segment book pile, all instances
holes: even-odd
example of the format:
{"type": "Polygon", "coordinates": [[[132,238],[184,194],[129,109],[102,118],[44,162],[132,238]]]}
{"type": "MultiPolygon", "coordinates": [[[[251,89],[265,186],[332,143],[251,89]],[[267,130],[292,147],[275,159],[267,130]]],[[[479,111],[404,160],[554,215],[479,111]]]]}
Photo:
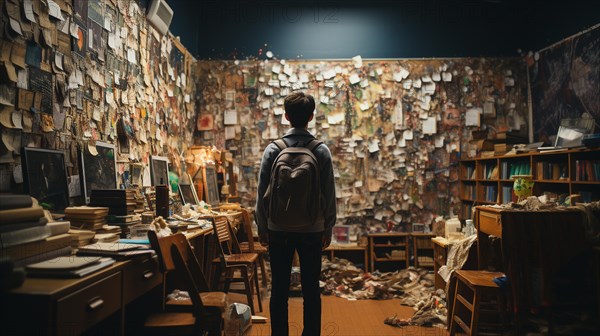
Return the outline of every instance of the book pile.
{"type": "Polygon", "coordinates": [[[87,230],[96,231],[102,228],[102,226],[106,224],[106,217],[109,211],[109,209],[105,207],[79,206],[75,207],[67,207],[65,210],[65,219],[69,220],[71,224],[71,227],[76,228],[82,230],[87,230]]]}
{"type": "Polygon", "coordinates": [[[110,209],[108,215],[121,216],[133,215],[135,212],[137,207],[137,203],[135,195],[135,190],[129,189],[108,189],[104,190],[94,189],[91,191],[90,206],[107,207],[110,209]]]}
{"type": "Polygon", "coordinates": [[[28,265],[26,268],[27,275],[31,277],[67,278],[77,278],[82,277],[107,267],[115,263],[115,260],[111,258],[93,257],[85,257],[70,256],[66,257],[59,257],[39,263],[28,265]]]}
{"type": "Polygon", "coordinates": [[[70,229],[68,233],[71,235],[71,245],[74,249],[79,247],[88,245],[93,242],[93,241],[95,237],[95,232],[90,230],[88,230],[70,229]]]}
{"type": "Polygon", "coordinates": [[[495,156],[502,155],[506,154],[508,152],[512,149],[512,145],[511,145],[504,143],[496,143],[498,144],[494,144],[494,152],[495,156]]]}
{"type": "Polygon", "coordinates": [[[0,257],[8,257],[18,266],[49,259],[59,256],[71,254],[70,237],[67,233],[69,222],[58,222],[48,223],[43,210],[37,203],[37,201],[28,195],[2,194],[0,198],[0,257]]]}
{"type": "Polygon", "coordinates": [[[127,259],[142,255],[150,256],[154,254],[154,250],[150,249],[149,245],[141,244],[130,244],[117,242],[115,243],[103,243],[100,242],[81,247],[77,250],[77,255],[82,256],[96,256],[111,257],[120,260],[127,259]]]}
{"type": "Polygon", "coordinates": [[[121,234],[121,228],[118,226],[106,224],[100,229],[96,231],[96,234],[116,234],[117,236],[121,234]]]}
{"type": "Polygon", "coordinates": [[[136,205],[134,212],[137,214],[140,214],[144,212],[145,210],[145,199],[139,189],[135,189],[134,192],[134,197],[136,205]]]}
{"type": "Polygon", "coordinates": [[[110,226],[114,226],[118,227],[120,231],[120,237],[125,238],[130,234],[131,230],[131,226],[138,224],[141,224],[141,215],[126,215],[122,216],[116,215],[108,215],[107,218],[107,222],[110,226]]]}
{"type": "Polygon", "coordinates": [[[114,243],[119,241],[120,235],[119,233],[101,233],[99,234],[97,233],[94,238],[96,242],[103,243],[114,243]]]}

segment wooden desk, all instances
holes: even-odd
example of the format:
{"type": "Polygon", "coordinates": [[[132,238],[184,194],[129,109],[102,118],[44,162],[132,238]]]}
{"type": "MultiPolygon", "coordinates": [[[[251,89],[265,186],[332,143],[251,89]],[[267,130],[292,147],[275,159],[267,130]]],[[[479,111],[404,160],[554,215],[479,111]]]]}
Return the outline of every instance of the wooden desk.
{"type": "Polygon", "coordinates": [[[5,294],[1,306],[0,322],[3,327],[3,333],[13,335],[76,335],[88,330],[99,322],[112,316],[116,322],[110,331],[119,334],[123,334],[125,306],[148,291],[162,283],[162,277],[158,269],[157,257],[143,257],[138,259],[118,262],[107,268],[80,279],[27,278],[22,286],[5,294]]]}
{"type": "Polygon", "coordinates": [[[445,290],[446,286],[446,281],[438,274],[439,268],[446,265],[448,248],[449,244],[448,240],[442,237],[435,237],[431,239],[434,244],[434,289],[441,289],[445,290]]]}
{"type": "Polygon", "coordinates": [[[530,309],[552,307],[556,302],[556,280],[567,275],[563,268],[578,260],[586,250],[591,251],[591,247],[585,240],[582,212],[571,208],[560,210],[527,211],[507,210],[482,206],[477,206],[475,215],[478,234],[478,257],[479,269],[491,269],[505,272],[509,278],[511,286],[511,299],[517,315],[527,314],[530,309]],[[490,234],[501,240],[496,248],[490,242],[490,234]],[[499,253],[499,258],[494,257],[499,253]]]}
{"type": "Polygon", "coordinates": [[[323,252],[327,254],[330,260],[334,258],[339,251],[339,254],[344,254],[347,252],[356,251],[362,253],[364,262],[364,268],[367,273],[369,269],[368,263],[368,259],[367,246],[362,246],[351,244],[332,244],[323,251],[323,252]]]}
{"type": "MultiPolygon", "coordinates": [[[[159,270],[157,257],[143,257],[125,261],[118,261],[109,267],[79,279],[26,278],[23,285],[6,293],[0,293],[0,324],[2,328],[2,334],[11,335],[77,335],[103,324],[108,330],[103,329],[98,333],[116,335],[125,333],[125,317],[127,305],[147,294],[159,285],[164,285],[163,275],[159,270]]],[[[212,233],[212,229],[189,231],[186,235],[195,249],[199,261],[209,268],[212,257],[210,251],[215,249],[211,241],[212,233]]],[[[157,297],[156,302],[159,308],[161,299],[157,297]]]]}

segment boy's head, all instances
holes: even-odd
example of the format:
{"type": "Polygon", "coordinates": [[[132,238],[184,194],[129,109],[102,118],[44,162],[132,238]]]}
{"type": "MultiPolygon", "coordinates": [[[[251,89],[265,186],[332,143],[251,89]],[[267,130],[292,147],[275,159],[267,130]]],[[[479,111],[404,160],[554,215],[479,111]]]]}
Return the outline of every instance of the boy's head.
{"type": "Polygon", "coordinates": [[[299,91],[287,95],[284,101],[284,106],[286,114],[286,118],[290,121],[292,127],[297,128],[305,128],[313,116],[313,112],[315,108],[315,102],[312,96],[299,91]]]}

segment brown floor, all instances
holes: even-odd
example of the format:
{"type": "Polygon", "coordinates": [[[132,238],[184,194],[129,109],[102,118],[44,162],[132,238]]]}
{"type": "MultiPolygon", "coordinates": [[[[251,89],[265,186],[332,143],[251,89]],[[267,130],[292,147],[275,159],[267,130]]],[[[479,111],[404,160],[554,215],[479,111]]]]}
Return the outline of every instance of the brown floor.
{"type": "MultiPolygon", "coordinates": [[[[351,301],[341,298],[329,296],[322,296],[322,336],[354,335],[358,336],[377,335],[395,335],[436,336],[449,335],[445,329],[420,327],[411,326],[402,328],[392,327],[383,323],[386,318],[397,314],[399,318],[408,318],[414,314],[413,308],[401,306],[399,299],[385,300],[363,300],[351,301]]],[[[290,336],[300,336],[302,332],[302,298],[289,298],[289,314],[290,336]]],[[[254,324],[247,335],[252,336],[271,336],[269,322],[265,324],[254,324]]],[[[263,312],[257,315],[269,317],[268,298],[263,303],[263,312]]]]}

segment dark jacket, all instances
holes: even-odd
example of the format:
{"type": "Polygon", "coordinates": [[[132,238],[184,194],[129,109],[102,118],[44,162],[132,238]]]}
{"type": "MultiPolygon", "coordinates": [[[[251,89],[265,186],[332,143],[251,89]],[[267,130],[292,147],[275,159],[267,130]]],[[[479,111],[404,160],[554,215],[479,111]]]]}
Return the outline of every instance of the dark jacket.
{"type": "MultiPolygon", "coordinates": [[[[321,173],[320,178],[323,201],[322,214],[312,228],[308,232],[320,232],[325,231],[329,236],[336,221],[336,201],[334,177],[331,153],[325,144],[320,144],[314,151],[320,166],[321,173]]],[[[287,231],[286,228],[276,226],[275,224],[267,220],[263,198],[270,181],[272,164],[281,150],[272,142],[264,150],[259,176],[258,190],[256,206],[256,220],[259,232],[264,234],[267,230],[276,231],[287,231]]],[[[302,142],[307,143],[314,138],[307,130],[298,128],[291,128],[283,137],[284,141],[290,146],[298,142],[302,142]]]]}

